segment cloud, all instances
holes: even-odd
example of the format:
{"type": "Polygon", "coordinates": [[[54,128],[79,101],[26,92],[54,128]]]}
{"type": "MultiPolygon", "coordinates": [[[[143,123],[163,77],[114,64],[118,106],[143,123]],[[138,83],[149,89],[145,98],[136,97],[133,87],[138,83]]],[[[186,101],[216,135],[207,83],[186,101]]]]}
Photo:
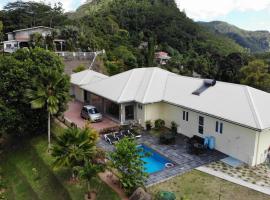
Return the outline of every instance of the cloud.
{"type": "Polygon", "coordinates": [[[221,16],[224,16],[228,14],[233,11],[243,12],[250,11],[255,11],[268,10],[270,13],[270,1],[268,0],[202,0],[204,1],[198,0],[176,0],[177,3],[180,10],[185,10],[185,11],[189,17],[193,18],[195,20],[211,20],[221,16]]]}

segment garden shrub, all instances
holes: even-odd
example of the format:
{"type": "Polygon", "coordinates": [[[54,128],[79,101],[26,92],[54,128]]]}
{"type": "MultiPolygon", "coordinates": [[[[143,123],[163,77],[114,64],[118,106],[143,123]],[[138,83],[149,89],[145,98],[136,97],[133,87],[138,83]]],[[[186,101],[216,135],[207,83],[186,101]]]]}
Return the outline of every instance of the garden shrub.
{"type": "Polygon", "coordinates": [[[171,129],[172,133],[176,133],[175,134],[177,133],[177,129],[178,125],[173,121],[171,123],[171,129]]]}
{"type": "Polygon", "coordinates": [[[156,196],[155,199],[158,200],[176,200],[176,197],[174,193],[173,192],[163,191],[159,191],[156,196]]]}
{"type": "Polygon", "coordinates": [[[79,65],[74,69],[73,70],[74,73],[76,73],[86,70],[86,66],[82,64],[79,65]]]}
{"type": "Polygon", "coordinates": [[[152,126],[152,122],[149,120],[148,120],[145,122],[146,126],[146,130],[149,131],[151,130],[152,126]]]}
{"type": "Polygon", "coordinates": [[[164,127],[165,125],[165,121],[161,119],[157,119],[156,121],[155,119],[155,127],[156,129],[160,129],[164,127]]]}

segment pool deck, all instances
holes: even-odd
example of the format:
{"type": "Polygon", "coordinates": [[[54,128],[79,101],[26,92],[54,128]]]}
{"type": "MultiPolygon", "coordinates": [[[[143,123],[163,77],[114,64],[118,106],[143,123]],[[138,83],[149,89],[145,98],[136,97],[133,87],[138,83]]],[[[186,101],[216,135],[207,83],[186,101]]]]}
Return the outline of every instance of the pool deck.
{"type": "MultiPolygon", "coordinates": [[[[176,166],[151,174],[150,174],[145,185],[148,187],[155,184],[163,182],[175,176],[180,175],[198,167],[208,164],[212,162],[217,161],[226,157],[226,155],[215,150],[206,150],[203,154],[196,155],[188,153],[187,138],[179,133],[177,136],[175,145],[163,145],[159,144],[159,138],[151,135],[147,133],[143,133],[141,138],[137,140],[139,144],[145,144],[153,149],[173,162],[176,166]]],[[[115,147],[106,143],[104,139],[101,139],[98,144],[101,147],[107,151],[113,151],[115,147]]]]}

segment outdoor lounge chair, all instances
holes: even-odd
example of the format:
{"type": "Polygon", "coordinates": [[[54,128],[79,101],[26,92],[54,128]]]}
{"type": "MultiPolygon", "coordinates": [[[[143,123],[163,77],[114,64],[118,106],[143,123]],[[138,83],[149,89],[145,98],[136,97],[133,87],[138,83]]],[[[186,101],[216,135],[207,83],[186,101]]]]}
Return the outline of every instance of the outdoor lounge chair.
{"type": "Polygon", "coordinates": [[[123,135],[121,131],[119,132],[114,133],[114,137],[118,139],[119,140],[125,137],[124,133],[123,135]]]}
{"type": "Polygon", "coordinates": [[[133,129],[129,130],[123,130],[119,132],[123,133],[121,134],[128,137],[137,138],[141,138],[141,134],[136,133],[133,129]]]}
{"type": "Polygon", "coordinates": [[[120,133],[125,136],[128,137],[134,137],[133,133],[129,130],[121,130],[120,133]]]}
{"type": "Polygon", "coordinates": [[[112,134],[105,134],[104,137],[105,141],[106,141],[110,144],[112,145],[116,143],[118,140],[119,142],[119,138],[116,137],[112,134]]]}

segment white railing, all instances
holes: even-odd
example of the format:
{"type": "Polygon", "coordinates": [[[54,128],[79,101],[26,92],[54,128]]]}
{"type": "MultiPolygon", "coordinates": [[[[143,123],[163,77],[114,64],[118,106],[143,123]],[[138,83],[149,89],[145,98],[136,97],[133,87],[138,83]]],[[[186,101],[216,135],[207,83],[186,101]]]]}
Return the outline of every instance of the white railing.
{"type": "Polygon", "coordinates": [[[92,60],[95,56],[95,52],[54,52],[65,60],[92,60]]]}

